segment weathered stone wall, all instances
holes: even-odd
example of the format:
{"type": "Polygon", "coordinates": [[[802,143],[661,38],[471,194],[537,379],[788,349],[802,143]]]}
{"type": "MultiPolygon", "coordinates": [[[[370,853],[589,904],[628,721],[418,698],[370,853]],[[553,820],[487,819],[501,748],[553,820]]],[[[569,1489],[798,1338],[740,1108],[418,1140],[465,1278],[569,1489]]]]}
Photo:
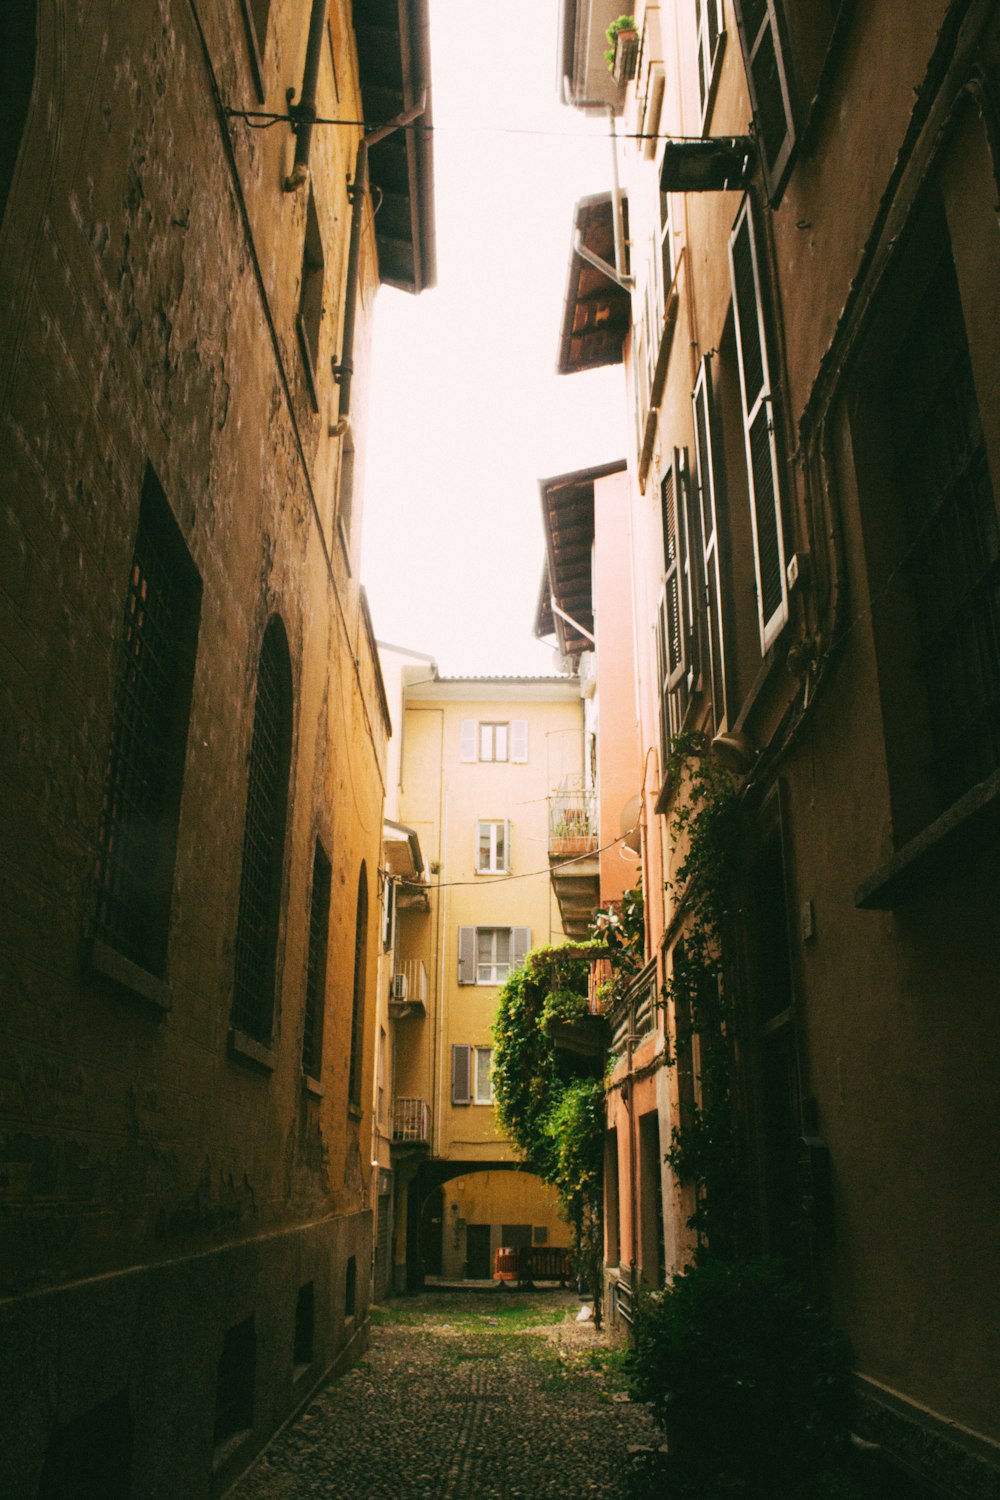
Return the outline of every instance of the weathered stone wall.
{"type": "MultiPolygon", "coordinates": [[[[295,144],[286,124],[259,133],[224,117],[221,106],[256,107],[242,12],[173,0],[137,6],[41,0],[35,88],[0,235],[0,595],[3,998],[0,1016],[0,1260],[10,1328],[3,1393],[20,1439],[0,1456],[0,1490],[33,1494],[50,1430],[125,1388],[136,1430],[134,1496],[209,1493],[216,1366],[225,1330],[256,1309],[259,1389],[251,1438],[226,1463],[237,1469],[299,1397],[292,1383],[290,1322],[299,1285],[316,1277],[316,1352],[305,1385],[363,1330],[369,1248],[367,1117],[347,1109],[357,881],[362,859],[369,875],[368,986],[375,978],[385,713],[356,574],[359,515],[343,541],[336,520],[340,444],[330,358],[338,353],[355,129],[316,129],[311,166],[326,266],[315,411],[296,332],[308,190],[282,192],[295,144]],[[86,943],[123,604],[146,462],[154,469],[201,578],[202,598],[171,905],[167,1011],[87,970],[86,943]],[[293,734],[274,1029],[269,1067],[255,1066],[229,1046],[229,1015],[248,759],[260,641],[271,614],[281,614],[293,663],[293,734]],[[300,1068],[313,842],[319,836],[333,864],[322,1094],[304,1089],[300,1068]],[[345,1328],[343,1274],[348,1254],[357,1257],[359,1304],[353,1327],[345,1328]]],[[[264,51],[266,108],[284,110],[286,85],[300,86],[310,7],[301,0],[273,0],[264,51]]],[[[320,72],[320,113],[360,119],[349,5],[335,2],[320,72]]],[[[374,243],[365,235],[353,406],[363,407],[367,318],[375,288],[374,243]]],[[[371,1098],[371,1027],[365,1034],[363,1099],[371,1098]]]]}

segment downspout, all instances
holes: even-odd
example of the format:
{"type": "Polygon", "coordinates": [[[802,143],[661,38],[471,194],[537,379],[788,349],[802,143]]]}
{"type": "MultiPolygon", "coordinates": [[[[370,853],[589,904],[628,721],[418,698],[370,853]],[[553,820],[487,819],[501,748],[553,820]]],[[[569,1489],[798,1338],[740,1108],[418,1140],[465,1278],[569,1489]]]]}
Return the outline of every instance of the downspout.
{"type": "Polygon", "coordinates": [[[345,289],[341,357],[339,362],[332,362],[333,377],[340,387],[338,429],[347,421],[350,411],[351,382],[353,373],[353,348],[359,277],[361,239],[365,199],[367,194],[368,154],[371,147],[399,129],[411,123],[425,112],[427,89],[423,89],[418,103],[385,124],[362,136],[358,146],[354,178],[347,191],[352,208],[352,215],[345,289]]]}
{"type": "Polygon", "coordinates": [[[323,34],[326,26],[327,0],[312,0],[306,55],[299,103],[293,107],[294,89],[289,89],[287,96],[289,111],[295,121],[296,143],[293,168],[283,185],[286,192],[294,191],[307,182],[309,175],[309,158],[312,130],[317,114],[316,96],[323,34]]]}

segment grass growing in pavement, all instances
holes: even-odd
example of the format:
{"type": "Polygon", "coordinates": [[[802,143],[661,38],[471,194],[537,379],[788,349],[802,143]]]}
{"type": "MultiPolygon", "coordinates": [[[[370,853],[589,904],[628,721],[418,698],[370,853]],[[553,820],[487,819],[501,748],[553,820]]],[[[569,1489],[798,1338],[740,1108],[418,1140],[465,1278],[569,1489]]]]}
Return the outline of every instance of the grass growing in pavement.
{"type": "Polygon", "coordinates": [[[372,1327],[392,1325],[423,1326],[431,1330],[443,1328],[509,1333],[533,1327],[556,1325],[567,1321],[575,1314],[576,1302],[553,1297],[530,1299],[500,1292],[493,1295],[480,1295],[456,1305],[452,1302],[444,1303],[439,1296],[419,1297],[371,1307],[372,1327]]]}

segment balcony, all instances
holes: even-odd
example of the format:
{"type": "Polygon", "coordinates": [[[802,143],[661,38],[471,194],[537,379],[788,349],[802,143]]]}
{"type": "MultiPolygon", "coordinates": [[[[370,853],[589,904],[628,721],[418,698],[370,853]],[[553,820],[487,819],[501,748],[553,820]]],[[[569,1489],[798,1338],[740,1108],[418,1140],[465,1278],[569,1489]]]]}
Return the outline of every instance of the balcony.
{"type": "Polygon", "coordinates": [[[636,976],[626,993],[610,1012],[606,1012],[610,1030],[609,1050],[619,1056],[624,1054],[628,1046],[636,1046],[656,1029],[658,1011],[657,971],[655,958],[636,976]]]}
{"type": "Polygon", "coordinates": [[[559,906],[562,925],[568,937],[576,939],[586,938],[599,902],[599,868],[596,794],[593,789],[569,789],[564,787],[550,796],[548,850],[552,882],[559,906]]]}
{"type": "Polygon", "coordinates": [[[425,1100],[417,1098],[397,1098],[394,1103],[392,1137],[393,1147],[410,1146],[428,1146],[430,1142],[430,1129],[431,1115],[429,1103],[425,1100]]]}
{"type": "Polygon", "coordinates": [[[422,959],[397,959],[395,968],[390,980],[389,1013],[395,1020],[414,1015],[425,1015],[428,995],[428,978],[426,966],[422,959]]]}

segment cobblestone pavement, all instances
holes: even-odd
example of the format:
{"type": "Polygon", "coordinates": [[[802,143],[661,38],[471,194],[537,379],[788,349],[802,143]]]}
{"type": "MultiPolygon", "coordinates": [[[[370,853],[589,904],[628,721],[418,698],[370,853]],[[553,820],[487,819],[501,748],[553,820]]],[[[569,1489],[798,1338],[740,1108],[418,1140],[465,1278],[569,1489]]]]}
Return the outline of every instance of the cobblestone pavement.
{"type": "Polygon", "coordinates": [[[575,1320],[579,1301],[560,1292],[532,1297],[497,1292],[493,1294],[437,1294],[395,1303],[375,1315],[371,1350],[360,1364],[322,1390],[295,1424],[280,1434],[229,1496],[227,1500],[401,1500],[574,1499],[623,1493],[628,1447],[660,1442],[645,1408],[630,1402],[623,1392],[607,1336],[575,1320]]]}

